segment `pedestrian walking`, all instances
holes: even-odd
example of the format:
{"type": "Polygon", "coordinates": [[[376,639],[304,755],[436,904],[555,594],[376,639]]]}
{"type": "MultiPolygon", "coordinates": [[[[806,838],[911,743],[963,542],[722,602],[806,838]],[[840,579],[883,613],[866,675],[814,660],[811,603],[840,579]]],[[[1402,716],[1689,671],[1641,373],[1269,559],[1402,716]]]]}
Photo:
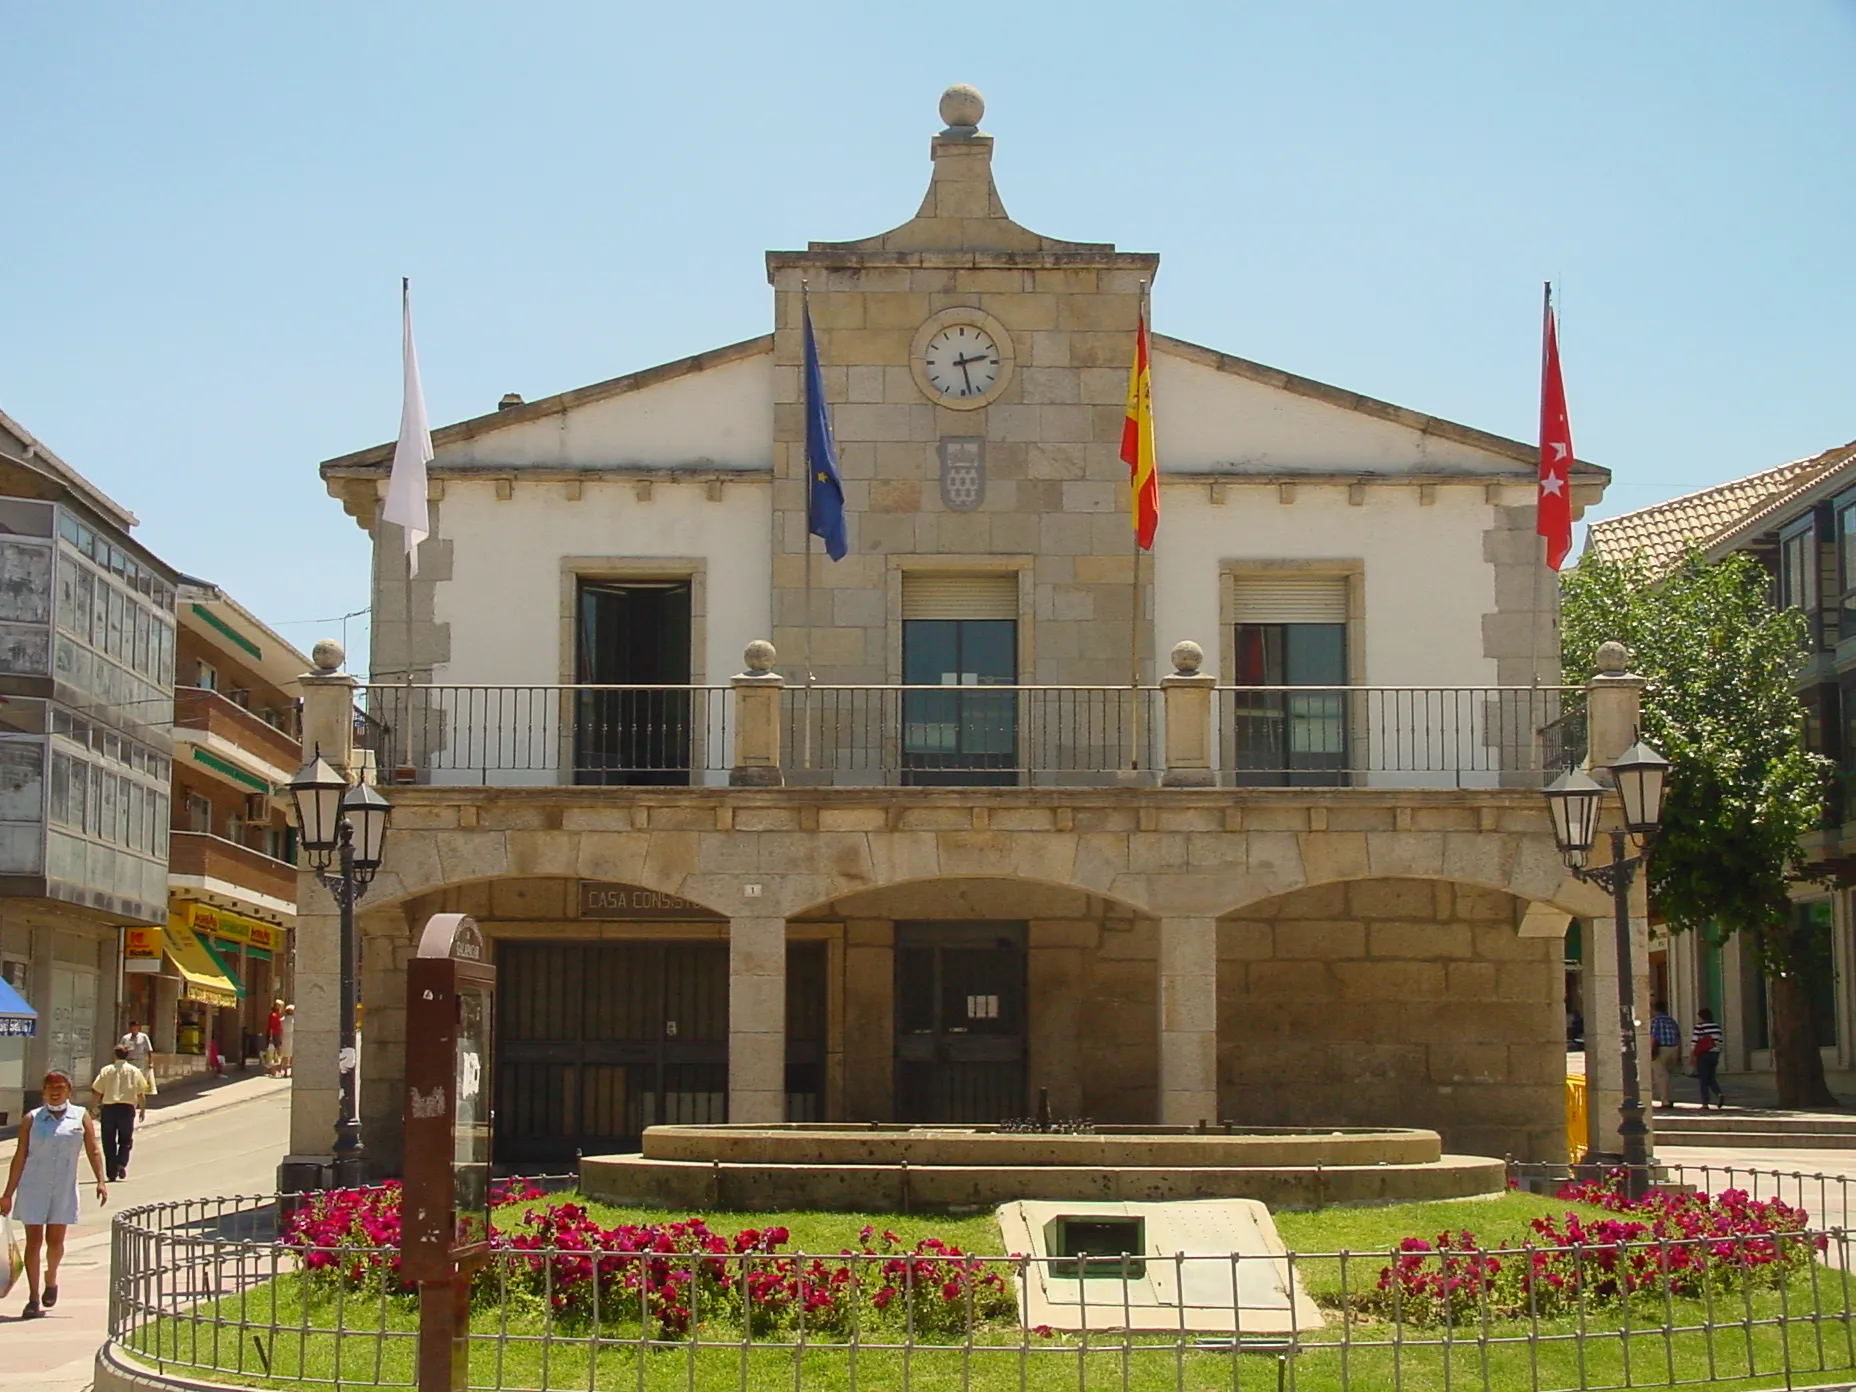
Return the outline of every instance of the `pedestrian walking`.
{"type": "Polygon", "coordinates": [[[100,1070],[92,1084],[93,1102],[100,1107],[103,1152],[107,1177],[111,1182],[126,1180],[130,1153],[132,1149],[138,1104],[147,1093],[149,1085],[146,1075],[129,1061],[127,1050],[119,1045],[114,1051],[116,1061],[100,1070]]]}
{"type": "Polygon", "coordinates": [[[79,1206],[77,1168],[80,1151],[88,1157],[95,1179],[98,1205],[108,1203],[107,1181],[95,1124],[85,1109],[72,1103],[72,1080],[63,1071],[51,1071],[42,1080],[43,1105],[28,1112],[22,1122],[5,1189],[0,1194],[0,1215],[11,1216],[26,1227],[25,1269],[29,1294],[21,1318],[36,1319],[58,1302],[58,1272],[63,1258],[67,1228],[78,1220],[79,1206]],[[41,1258],[45,1267],[41,1286],[41,1258]]]}
{"type": "Polygon", "coordinates": [[[145,1119],[147,1099],[158,1091],[153,1064],[153,1041],[134,1019],[128,1021],[128,1029],[119,1041],[119,1045],[126,1050],[129,1062],[142,1072],[148,1082],[148,1088],[137,1100],[136,1108],[138,1120],[145,1119]]]}
{"type": "Polygon", "coordinates": [[[1717,1109],[1724,1108],[1724,1093],[1717,1082],[1717,1073],[1724,1044],[1724,1036],[1721,1026],[1715,1022],[1711,1008],[1703,1007],[1698,1012],[1698,1018],[1694,1030],[1692,1053],[1700,1089],[1701,1108],[1707,1110],[1710,1091],[1715,1096],[1717,1109]]]}
{"type": "Polygon", "coordinates": [[[280,1035],[280,1072],[282,1076],[291,1076],[293,1061],[295,1020],[293,1004],[289,1004],[284,1007],[280,1035]]]}
{"type": "Polygon", "coordinates": [[[1680,1025],[1668,1012],[1665,1002],[1658,1001],[1654,1004],[1650,1027],[1652,1045],[1651,1072],[1653,1100],[1657,1107],[1666,1109],[1674,1108],[1672,1070],[1681,1053],[1682,1041],[1680,1025]]]}

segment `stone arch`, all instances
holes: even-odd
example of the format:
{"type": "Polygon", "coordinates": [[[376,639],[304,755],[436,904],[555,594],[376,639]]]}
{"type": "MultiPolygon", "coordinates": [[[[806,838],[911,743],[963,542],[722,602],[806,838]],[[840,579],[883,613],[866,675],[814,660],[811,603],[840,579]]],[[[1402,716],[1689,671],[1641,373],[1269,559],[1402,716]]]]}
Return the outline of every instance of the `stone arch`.
{"type": "Polygon", "coordinates": [[[1524,937],[1517,931],[1529,901],[1487,884],[1410,876],[1335,879],[1248,904],[1221,919],[1218,926],[1218,1086],[1223,1117],[1259,1125],[1388,1124],[1428,1126],[1441,1131],[1447,1150],[1556,1160],[1565,1154],[1562,947],[1558,936],[1524,937]]]}

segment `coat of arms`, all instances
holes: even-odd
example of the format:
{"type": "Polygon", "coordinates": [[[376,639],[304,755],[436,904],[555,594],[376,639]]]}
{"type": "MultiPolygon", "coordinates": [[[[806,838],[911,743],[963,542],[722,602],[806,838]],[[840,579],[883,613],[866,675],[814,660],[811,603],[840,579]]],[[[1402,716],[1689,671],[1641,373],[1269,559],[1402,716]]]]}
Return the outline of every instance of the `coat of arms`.
{"type": "Polygon", "coordinates": [[[985,488],[983,439],[976,437],[943,438],[940,443],[940,486],[943,504],[951,511],[967,511],[977,509],[983,500],[985,488]]]}

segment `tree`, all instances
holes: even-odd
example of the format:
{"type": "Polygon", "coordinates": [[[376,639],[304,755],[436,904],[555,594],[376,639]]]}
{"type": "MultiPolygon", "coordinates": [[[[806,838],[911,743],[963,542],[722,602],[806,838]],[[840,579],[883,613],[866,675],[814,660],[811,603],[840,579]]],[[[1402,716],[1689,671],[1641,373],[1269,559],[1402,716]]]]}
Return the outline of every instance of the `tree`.
{"type": "Polygon", "coordinates": [[[1805,747],[1804,712],[1794,689],[1808,629],[1802,612],[1772,605],[1768,571],[1741,553],[1711,565],[1693,550],[1672,573],[1654,578],[1640,562],[1585,558],[1562,582],[1562,663],[1566,673],[1588,672],[1599,643],[1614,638],[1630,648],[1633,670],[1646,678],[1642,732],[1671,762],[1661,833],[1649,861],[1649,894],[1653,907],[1673,930],[1694,930],[1712,922],[1725,931],[1752,935],[1772,990],[1772,1044],[1781,1106],[1835,1105],[1824,1078],[1809,982],[1822,963],[1809,930],[1796,928],[1788,886],[1805,875],[1799,839],[1820,825],[1831,764],[1805,747]]]}

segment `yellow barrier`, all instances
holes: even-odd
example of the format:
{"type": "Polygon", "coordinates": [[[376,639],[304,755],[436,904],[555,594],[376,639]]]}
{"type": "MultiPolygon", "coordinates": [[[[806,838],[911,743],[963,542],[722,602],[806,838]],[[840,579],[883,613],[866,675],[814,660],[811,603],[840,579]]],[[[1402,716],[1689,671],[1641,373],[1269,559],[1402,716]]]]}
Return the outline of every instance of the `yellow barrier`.
{"type": "Polygon", "coordinates": [[[1566,1078],[1565,1106],[1569,1159],[1575,1162],[1582,1157],[1588,1147],[1588,1104],[1587,1081],[1585,1076],[1568,1074],[1566,1078]]]}

